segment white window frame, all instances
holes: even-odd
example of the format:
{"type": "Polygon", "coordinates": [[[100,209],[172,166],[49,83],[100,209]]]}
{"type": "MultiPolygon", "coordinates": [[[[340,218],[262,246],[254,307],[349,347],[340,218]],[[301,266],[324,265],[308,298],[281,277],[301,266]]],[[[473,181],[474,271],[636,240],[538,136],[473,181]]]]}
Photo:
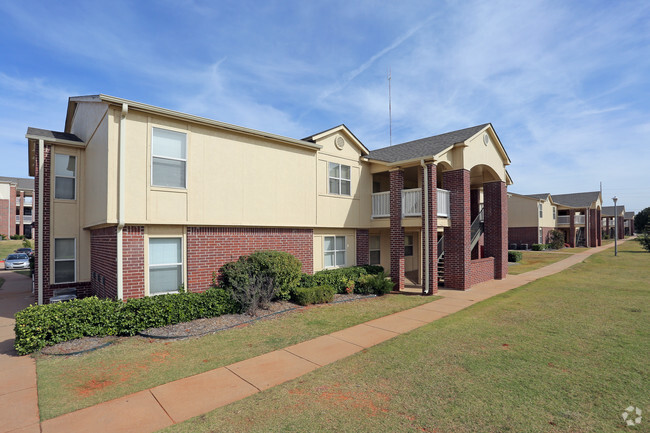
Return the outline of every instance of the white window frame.
{"type": "Polygon", "coordinates": [[[369,238],[369,264],[372,265],[380,265],[381,261],[381,236],[379,235],[371,235],[369,238]],[[370,248],[372,244],[371,240],[373,239],[371,238],[375,238],[378,240],[379,248],[375,249],[370,248]],[[372,253],[377,251],[378,255],[378,259],[375,264],[374,262],[373,264],[372,257],[372,253]]]}
{"type": "Polygon", "coordinates": [[[538,203],[539,215],[540,220],[542,217],[543,219],[543,205],[542,203],[538,203]]]}
{"type": "Polygon", "coordinates": [[[553,220],[556,220],[557,218],[557,209],[554,205],[552,208],[553,214],[553,220]]]}
{"type": "Polygon", "coordinates": [[[414,255],[414,236],[412,235],[405,235],[404,238],[404,257],[410,257],[414,255]],[[410,247],[410,254],[407,254],[407,247],[410,247]],[[408,239],[410,239],[410,243],[406,243],[408,239]]]}
{"type": "Polygon", "coordinates": [[[150,183],[151,187],[162,188],[187,189],[188,173],[187,163],[188,143],[188,136],[187,132],[177,130],[168,128],[163,128],[155,126],[152,126],[151,131],[151,153],[150,166],[151,170],[150,177],[150,183]],[[154,130],[169,131],[185,135],[185,158],[175,158],[173,157],[154,155],[154,130]],[[154,158],[176,161],[180,161],[184,163],[185,171],[185,177],[183,186],[156,185],[154,182],[154,158]]]}
{"type": "Polygon", "coordinates": [[[151,268],[159,268],[175,266],[180,266],[181,285],[185,284],[184,271],[185,273],[184,264],[184,241],[182,236],[151,236],[148,238],[147,253],[148,257],[147,262],[147,275],[148,283],[147,292],[148,296],[154,296],[166,294],[178,293],[178,288],[172,291],[152,293],[151,288],[151,274],[150,272],[151,268]],[[156,239],[180,239],[180,254],[181,262],[177,263],[151,264],[151,241],[156,239]]]}
{"type": "Polygon", "coordinates": [[[540,226],[539,231],[538,238],[538,242],[539,244],[543,244],[543,230],[540,226]]]}
{"type": "Polygon", "coordinates": [[[54,284],[73,283],[77,281],[76,278],[76,238],[54,238],[54,272],[53,274],[54,284]],[[56,259],[56,240],[73,240],[73,259],[56,259]],[[73,263],[73,279],[70,281],[56,281],[56,268],[57,262],[70,262],[71,260],[73,263]]]}
{"type": "Polygon", "coordinates": [[[352,196],[352,185],[351,181],[352,173],[351,166],[343,164],[332,162],[328,162],[327,170],[328,180],[328,193],[330,194],[346,196],[352,196]],[[331,180],[335,180],[338,182],[339,188],[338,187],[339,192],[332,192],[330,188],[330,184],[331,180]],[[339,170],[339,176],[337,177],[331,176],[330,173],[332,166],[338,166],[339,170]],[[349,194],[342,193],[342,189],[341,186],[343,182],[349,182],[349,194]],[[350,176],[349,178],[342,178],[342,167],[347,167],[349,172],[350,176]]]}
{"type": "Polygon", "coordinates": [[[345,267],[347,263],[347,240],[346,236],[325,236],[323,239],[323,262],[324,268],[336,268],[345,267]],[[325,266],[325,258],[328,253],[333,255],[334,259],[333,261],[334,265],[330,266],[325,266]],[[328,238],[334,238],[334,250],[326,250],[326,242],[328,238]],[[343,250],[338,250],[336,246],[337,239],[343,238],[344,242],[344,246],[343,250]],[[337,252],[343,252],[343,264],[337,264],[336,262],[337,252]]]}
{"type": "Polygon", "coordinates": [[[54,153],[54,174],[55,178],[54,193],[54,198],[57,200],[67,200],[72,201],[76,200],[77,184],[76,180],[78,179],[76,175],[77,171],[77,156],[64,153],[54,153]],[[56,169],[57,167],[56,160],[57,155],[61,155],[70,158],[74,158],[74,176],[58,175],[56,173],[56,169]],[[61,198],[56,196],[56,184],[58,178],[72,179],[74,180],[73,187],[73,198],[61,198]]]}

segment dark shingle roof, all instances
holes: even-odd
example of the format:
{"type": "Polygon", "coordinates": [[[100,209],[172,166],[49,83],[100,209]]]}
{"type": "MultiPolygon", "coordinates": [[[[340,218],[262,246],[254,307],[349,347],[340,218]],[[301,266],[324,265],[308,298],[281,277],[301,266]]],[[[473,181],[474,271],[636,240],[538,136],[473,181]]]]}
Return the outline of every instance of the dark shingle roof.
{"type": "Polygon", "coordinates": [[[626,219],[630,219],[634,218],[635,214],[632,210],[631,212],[625,212],[624,217],[626,219]]]}
{"type": "Polygon", "coordinates": [[[0,182],[9,182],[17,184],[17,190],[34,190],[34,179],[27,178],[5,177],[0,176],[0,182]]]}
{"type": "Polygon", "coordinates": [[[435,155],[457,143],[461,143],[470,138],[490,124],[488,123],[431,137],[416,140],[383,148],[370,151],[368,158],[392,163],[426,157],[435,155]]]}
{"type": "Polygon", "coordinates": [[[75,135],[73,134],[62,132],[41,129],[37,128],[29,127],[28,126],[27,135],[32,135],[47,138],[79,142],[79,143],[83,143],[83,141],[75,135]]]}
{"type": "Polygon", "coordinates": [[[525,195],[528,197],[540,200],[546,200],[550,194],[551,193],[544,193],[540,194],[531,194],[525,195]]]}
{"type": "Polygon", "coordinates": [[[589,207],[594,201],[598,200],[600,192],[598,191],[591,192],[587,192],[567,194],[559,194],[561,195],[552,194],[552,199],[554,203],[570,207],[589,207]]]}

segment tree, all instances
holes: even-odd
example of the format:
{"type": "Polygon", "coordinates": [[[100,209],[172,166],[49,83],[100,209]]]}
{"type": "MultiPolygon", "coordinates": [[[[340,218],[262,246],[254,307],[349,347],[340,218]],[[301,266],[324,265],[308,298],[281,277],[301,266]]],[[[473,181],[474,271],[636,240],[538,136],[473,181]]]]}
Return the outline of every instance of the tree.
{"type": "Polygon", "coordinates": [[[650,223],[650,207],[648,207],[643,210],[635,215],[634,220],[635,233],[641,233],[645,231],[650,223]]]}

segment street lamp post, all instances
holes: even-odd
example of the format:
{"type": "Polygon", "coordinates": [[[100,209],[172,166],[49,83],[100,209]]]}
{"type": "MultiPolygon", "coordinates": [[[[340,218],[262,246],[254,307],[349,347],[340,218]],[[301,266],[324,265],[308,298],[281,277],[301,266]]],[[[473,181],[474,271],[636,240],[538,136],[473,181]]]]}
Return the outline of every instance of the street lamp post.
{"type": "Polygon", "coordinates": [[[614,207],[615,229],[614,235],[615,251],[615,256],[617,256],[617,247],[618,227],[617,204],[618,199],[615,195],[612,199],[614,203],[614,207]]]}

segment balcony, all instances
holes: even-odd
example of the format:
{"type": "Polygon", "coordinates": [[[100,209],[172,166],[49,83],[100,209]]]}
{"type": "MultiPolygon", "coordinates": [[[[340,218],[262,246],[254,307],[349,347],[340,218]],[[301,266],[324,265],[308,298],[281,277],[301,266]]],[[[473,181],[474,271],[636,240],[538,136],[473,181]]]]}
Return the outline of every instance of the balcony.
{"type": "MultiPolygon", "coordinates": [[[[32,215],[23,215],[23,224],[26,225],[31,224],[32,222],[32,215]]],[[[16,224],[20,224],[20,217],[18,214],[16,217],[16,224]]]]}
{"type": "MultiPolygon", "coordinates": [[[[559,215],[557,218],[557,224],[560,226],[566,226],[570,225],[570,215],[559,215]]],[[[585,223],[585,215],[574,215],[574,224],[577,225],[584,225],[585,223]]]]}
{"type": "MultiPolygon", "coordinates": [[[[23,205],[26,206],[31,207],[33,204],[33,199],[30,195],[30,197],[25,196],[27,197],[24,197],[24,201],[23,205]]],[[[20,207],[20,197],[16,197],[16,206],[19,207],[20,207]]]]}
{"type": "MultiPolygon", "coordinates": [[[[420,187],[414,189],[402,190],[402,217],[414,217],[421,216],[422,210],[422,191],[420,187]]],[[[372,218],[390,217],[390,191],[372,194],[372,218]]],[[[437,189],[438,217],[449,217],[450,198],[449,191],[441,189],[437,189]]]]}

